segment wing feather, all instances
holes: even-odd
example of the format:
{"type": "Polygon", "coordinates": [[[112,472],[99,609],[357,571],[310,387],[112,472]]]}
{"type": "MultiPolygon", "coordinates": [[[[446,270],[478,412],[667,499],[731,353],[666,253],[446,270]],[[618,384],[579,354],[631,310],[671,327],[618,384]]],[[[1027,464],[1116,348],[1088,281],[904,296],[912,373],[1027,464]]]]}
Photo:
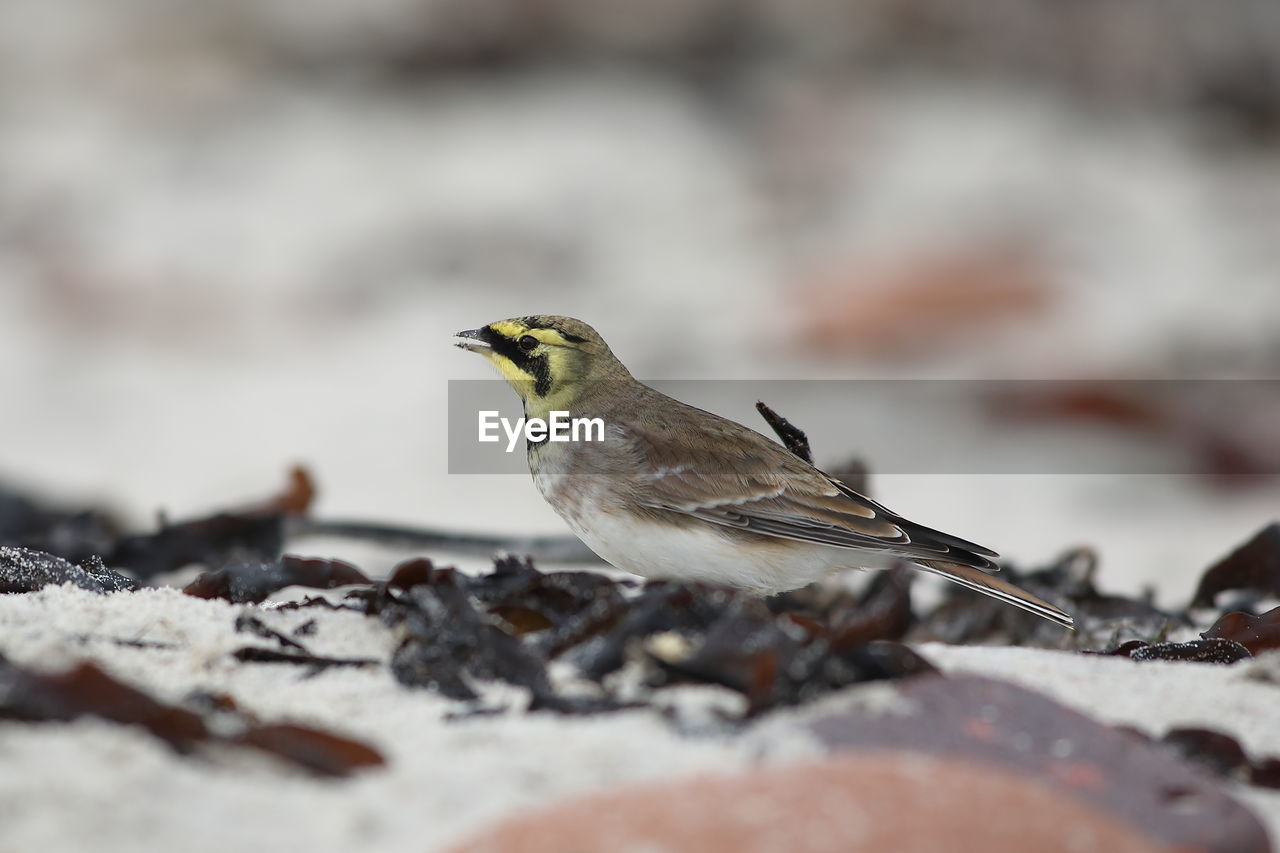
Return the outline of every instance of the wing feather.
{"type": "Polygon", "coordinates": [[[646,428],[631,424],[617,434],[629,446],[638,469],[653,472],[634,480],[632,498],[643,506],[686,514],[712,523],[769,536],[837,547],[887,553],[915,561],[933,558],[986,571],[999,570],[990,558],[999,555],[979,545],[909,521],[818,470],[760,434],[735,423],[701,411],[696,447],[678,429],[646,428]]]}

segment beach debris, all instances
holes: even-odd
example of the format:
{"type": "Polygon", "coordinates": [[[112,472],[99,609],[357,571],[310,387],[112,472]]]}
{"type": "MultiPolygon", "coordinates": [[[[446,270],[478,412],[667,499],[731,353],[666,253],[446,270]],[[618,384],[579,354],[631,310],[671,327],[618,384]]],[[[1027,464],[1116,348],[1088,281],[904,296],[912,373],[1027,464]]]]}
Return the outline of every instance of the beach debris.
{"type": "Polygon", "coordinates": [[[634,706],[607,688],[605,678],[631,662],[639,668],[639,681],[648,693],[676,683],[716,684],[741,693],[748,699],[747,716],[783,705],[794,705],[852,683],[933,672],[931,664],[902,645],[870,642],[901,637],[910,614],[905,573],[890,573],[861,596],[822,597],[818,592],[767,601],[734,590],[686,583],[655,582],[624,596],[625,586],[600,574],[577,572],[543,573],[526,560],[499,558],[492,573],[473,577],[417,559],[397,566],[387,582],[348,594],[403,636],[391,660],[392,673],[403,683],[432,689],[452,698],[475,702],[480,682],[497,680],[528,689],[531,708],[584,714],[634,706]],[[569,664],[595,690],[570,696],[554,687],[546,668],[557,658],[569,664]]]}
{"type": "MultiPolygon", "coordinates": [[[[1140,738],[1093,720],[1045,696],[1009,683],[975,676],[960,675],[944,678],[925,677],[896,683],[898,699],[893,713],[853,709],[825,713],[805,723],[805,728],[829,750],[854,752],[903,750],[1004,768],[1022,776],[1031,784],[1047,786],[1061,795],[1141,828],[1151,838],[1175,848],[1228,852],[1270,850],[1266,833],[1256,817],[1199,769],[1140,738]]],[[[1191,753],[1200,753],[1201,746],[1187,741],[1191,753]]],[[[1209,751],[1221,748],[1217,743],[1204,747],[1209,751]]]]}
{"type": "Polygon", "coordinates": [[[816,584],[794,591],[774,596],[767,600],[770,609],[808,627],[813,634],[825,632],[834,648],[841,651],[863,643],[880,640],[899,640],[905,637],[917,620],[912,609],[911,588],[917,573],[903,565],[875,574],[860,594],[816,584]]]}
{"type": "Polygon", "coordinates": [[[248,613],[243,613],[237,616],[235,623],[235,632],[249,632],[265,639],[273,640],[283,647],[305,652],[307,647],[265,624],[261,619],[248,613]]]}
{"type": "Polygon", "coordinates": [[[305,515],[316,493],[310,474],[303,468],[293,468],[281,492],[241,509],[225,511],[178,523],[170,523],[162,517],[156,532],[124,534],[111,514],[97,509],[64,510],[51,508],[11,490],[0,488],[0,546],[14,546],[47,553],[89,569],[89,561],[129,572],[132,577],[143,580],[193,564],[218,569],[235,562],[269,562],[282,554],[286,521],[305,515]]]}
{"type": "MultiPolygon", "coordinates": [[[[251,633],[262,638],[275,641],[281,647],[277,649],[255,646],[244,646],[233,652],[233,657],[242,662],[303,665],[309,668],[309,675],[314,675],[332,667],[358,667],[381,666],[381,661],[368,658],[337,658],[315,655],[302,643],[268,626],[262,619],[248,613],[243,613],[236,617],[235,630],[251,633]]],[[[298,627],[311,626],[311,631],[315,629],[315,620],[298,627]]],[[[298,635],[311,632],[295,630],[298,635]]]]}
{"type": "Polygon", "coordinates": [[[1220,618],[1206,631],[1200,635],[1207,639],[1218,638],[1232,640],[1241,644],[1255,656],[1261,652],[1280,648],[1280,607],[1275,607],[1260,616],[1238,611],[1230,612],[1220,618]]]}
{"type": "Polygon", "coordinates": [[[183,589],[183,593],[201,598],[220,598],[236,603],[258,603],[281,589],[291,586],[327,589],[348,585],[373,583],[366,575],[354,566],[341,560],[308,558],[287,555],[268,562],[240,562],[201,574],[183,589]]]}
{"type": "Polygon", "coordinates": [[[357,520],[320,519],[308,516],[288,517],[285,526],[287,537],[291,542],[311,537],[368,542],[390,548],[444,551],[453,554],[463,554],[487,557],[500,552],[528,555],[536,559],[568,565],[604,565],[604,561],[574,535],[545,535],[541,536],[472,534],[441,529],[357,520]]]}
{"type": "Polygon", "coordinates": [[[0,486],[0,545],[9,545],[49,553],[78,565],[92,556],[109,553],[120,533],[120,523],[111,513],[99,508],[65,508],[53,506],[7,487],[0,486]]]}
{"type": "Polygon", "coordinates": [[[1118,649],[1112,653],[1137,661],[1174,661],[1204,663],[1229,664],[1252,657],[1248,649],[1240,643],[1229,639],[1213,638],[1180,642],[1147,643],[1140,641],[1125,644],[1123,652],[1118,649]]]}
{"type": "MultiPolygon", "coordinates": [[[[252,633],[262,638],[272,640],[283,648],[279,650],[254,646],[245,646],[235,651],[232,656],[243,662],[268,663],[283,663],[309,666],[312,676],[330,667],[365,666],[379,666],[382,662],[372,659],[363,658],[353,659],[325,657],[312,654],[305,645],[270,627],[261,619],[248,613],[243,613],[236,617],[235,630],[252,633]]],[[[315,628],[316,621],[312,620],[298,627],[302,629],[311,626],[311,631],[294,630],[296,634],[312,633],[315,628]]]]}
{"type": "MultiPolygon", "coordinates": [[[[814,464],[807,434],[802,430],[762,401],[757,401],[755,408],[789,451],[807,463],[814,464]]],[[[855,458],[826,469],[826,473],[845,484],[858,493],[869,496],[869,468],[863,461],[855,458]]]]}
{"type": "Polygon", "coordinates": [[[1151,645],[1151,643],[1146,641],[1134,639],[1123,642],[1103,650],[1084,650],[1084,654],[1108,656],[1129,657],[1134,651],[1151,645]]]}
{"type": "Polygon", "coordinates": [[[475,681],[498,680],[528,688],[535,696],[552,693],[543,663],[514,636],[473,606],[464,576],[453,570],[433,570],[428,582],[415,584],[397,593],[388,584],[369,592],[366,612],[378,616],[403,637],[391,658],[391,671],[402,684],[429,688],[455,699],[472,700],[480,698],[473,686],[475,681]]]}
{"type": "Polygon", "coordinates": [[[1250,539],[1213,565],[1202,576],[1191,602],[1192,607],[1211,607],[1218,593],[1229,590],[1245,590],[1280,597],[1280,520],[1266,526],[1250,539]]]}
{"type": "Polygon", "coordinates": [[[1155,742],[1171,748],[1176,754],[1190,762],[1201,765],[1217,775],[1256,787],[1280,788],[1280,758],[1268,757],[1257,759],[1251,759],[1237,739],[1225,733],[1205,728],[1173,728],[1155,742]]]}
{"type": "Polygon", "coordinates": [[[310,674],[316,674],[332,667],[365,667],[380,666],[382,662],[377,660],[365,658],[335,658],[314,655],[305,651],[299,652],[283,651],[259,647],[247,646],[236,650],[232,656],[241,662],[274,664],[279,663],[305,666],[310,669],[310,674]]]}
{"type": "Polygon", "coordinates": [[[652,635],[642,647],[666,677],[648,681],[656,685],[682,681],[718,684],[742,694],[748,700],[748,716],[781,706],[797,705],[850,684],[936,672],[935,668],[917,653],[900,644],[888,641],[835,644],[832,631],[823,628],[815,635],[802,623],[775,616],[750,599],[734,599],[700,632],[652,635]]]}
{"type": "Polygon", "coordinates": [[[1092,806],[1061,796],[1056,790],[999,767],[900,751],[862,754],[845,754],[776,766],[766,765],[641,784],[565,799],[499,820],[446,850],[450,853],[555,853],[616,850],[715,853],[867,853],[958,850],[1003,853],[1034,850],[1038,853],[1164,853],[1172,848],[1148,837],[1142,829],[1092,806]]]}
{"type": "Polygon", "coordinates": [[[230,717],[235,725],[209,725],[199,712],[161,702],[146,693],[119,680],[92,663],[83,662],[62,673],[44,674],[18,666],[0,656],[0,720],[35,722],[66,722],[88,716],[143,728],[181,754],[190,754],[203,744],[237,744],[262,750],[322,776],[345,776],[361,768],[381,765],[386,762],[378,751],[358,741],[315,728],[287,723],[261,724],[234,710],[234,703],[223,702],[220,717],[230,717]]]}
{"type": "Polygon", "coordinates": [[[0,546],[0,593],[19,593],[32,592],[47,586],[68,583],[93,592],[104,593],[138,589],[137,581],[105,566],[99,557],[87,557],[80,566],[55,555],[22,547],[0,546]]]}
{"type": "Polygon", "coordinates": [[[192,565],[200,565],[217,569],[233,563],[273,561],[282,551],[284,542],[282,517],[274,514],[259,515],[255,514],[217,513],[211,516],[175,524],[162,520],[158,532],[121,537],[109,557],[111,564],[126,570],[141,580],[192,565]]]}
{"type": "Polygon", "coordinates": [[[367,744],[317,728],[290,723],[248,725],[238,734],[231,738],[230,742],[258,749],[295,764],[321,776],[344,777],[364,768],[384,766],[386,761],[380,752],[367,744]]]}
{"type": "MultiPolygon", "coordinates": [[[[505,556],[494,559],[494,571],[477,582],[468,583],[468,588],[490,614],[501,618],[517,636],[553,628],[572,616],[587,611],[597,614],[616,612],[623,601],[622,587],[604,575],[590,572],[564,572],[544,573],[535,568],[530,560],[505,556]]],[[[560,633],[557,640],[549,640],[548,647],[562,650],[567,646],[567,638],[560,633]]],[[[578,641],[586,638],[579,634],[578,641]]]]}
{"type": "Polygon", "coordinates": [[[111,566],[127,570],[136,577],[143,580],[193,564],[219,569],[234,564],[271,562],[281,555],[284,542],[284,524],[288,517],[305,515],[317,491],[311,476],[304,468],[296,467],[290,471],[286,487],[278,494],[240,510],[228,511],[173,524],[162,518],[157,532],[122,536],[104,559],[111,566]]]}
{"type": "Polygon", "coordinates": [[[758,401],[755,405],[757,411],[773,430],[787,449],[799,458],[808,463],[813,463],[809,441],[805,432],[793,424],[762,401],[758,401]]]}

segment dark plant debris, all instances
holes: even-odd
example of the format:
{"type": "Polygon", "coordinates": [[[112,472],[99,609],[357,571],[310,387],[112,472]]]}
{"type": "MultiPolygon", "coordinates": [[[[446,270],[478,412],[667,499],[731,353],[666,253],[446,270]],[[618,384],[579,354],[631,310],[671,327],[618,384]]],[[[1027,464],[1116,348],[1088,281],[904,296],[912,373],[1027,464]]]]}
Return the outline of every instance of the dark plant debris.
{"type": "Polygon", "coordinates": [[[201,598],[222,598],[235,603],[259,603],[275,592],[289,586],[301,586],[320,589],[328,589],[340,586],[371,583],[370,579],[351,564],[338,560],[304,558],[288,555],[269,562],[242,562],[201,574],[183,590],[186,594],[201,598]]]}
{"type": "MultiPolygon", "coordinates": [[[[305,469],[294,467],[282,492],[242,509],[220,512],[172,525],[162,517],[157,531],[146,533],[124,533],[112,514],[98,509],[65,510],[49,507],[34,499],[0,487],[0,546],[11,546],[56,556],[93,574],[101,574],[106,566],[127,572],[140,581],[196,563],[216,570],[233,563],[274,561],[282,553],[286,520],[305,515],[315,495],[314,483],[305,469]]],[[[103,591],[133,588],[117,580],[103,591]]]]}
{"type": "Polygon", "coordinates": [[[1192,600],[1192,607],[1211,607],[1218,593],[1229,590],[1244,590],[1280,597],[1280,522],[1273,522],[1262,529],[1255,536],[1208,569],[1201,579],[1192,600]]]}
{"type": "Polygon", "coordinates": [[[1173,661],[1205,663],[1229,664],[1252,657],[1249,650],[1238,642],[1226,639],[1203,639],[1184,642],[1145,643],[1139,640],[1126,644],[1114,652],[1117,656],[1125,656],[1134,661],[1173,661]]]}
{"type": "Polygon", "coordinates": [[[234,629],[238,632],[249,632],[265,639],[276,640],[283,648],[290,648],[302,651],[306,650],[303,645],[278,631],[270,627],[257,617],[246,613],[237,616],[234,629]]]}
{"type": "Polygon", "coordinates": [[[92,663],[83,663],[61,674],[43,674],[20,667],[0,657],[0,719],[33,722],[67,722],[85,716],[97,717],[121,724],[140,726],[182,754],[191,754],[202,744],[237,744],[262,750],[320,775],[345,776],[361,768],[385,764],[379,752],[361,742],[313,728],[290,724],[258,724],[244,715],[234,715],[233,709],[223,707],[222,713],[236,716],[235,732],[223,735],[224,726],[210,727],[200,712],[164,703],[113,677],[92,663]]]}
{"type": "Polygon", "coordinates": [[[1254,615],[1238,611],[1225,614],[1206,631],[1201,636],[1207,639],[1224,639],[1234,641],[1245,647],[1251,654],[1256,655],[1263,651],[1280,648],[1280,607],[1276,607],[1261,615],[1254,615]]]}
{"type": "Polygon", "coordinates": [[[106,567],[99,558],[92,556],[85,558],[82,565],[76,565],[58,556],[25,548],[0,545],[0,593],[22,593],[36,591],[48,585],[71,583],[80,588],[99,593],[138,589],[138,583],[131,578],[106,567]]]}
{"type": "Polygon", "coordinates": [[[502,536],[470,534],[444,530],[353,520],[317,519],[309,517],[289,517],[284,525],[289,541],[315,537],[334,538],[375,543],[382,547],[439,551],[488,557],[498,552],[526,554],[540,560],[568,565],[604,565],[603,561],[574,535],[521,536],[502,536]]]}
{"type": "Polygon", "coordinates": [[[309,666],[314,674],[332,667],[363,667],[380,665],[380,661],[364,658],[335,658],[319,656],[304,651],[300,652],[283,651],[260,647],[246,646],[235,651],[232,656],[241,662],[264,663],[279,663],[309,666]]]}
{"type": "Polygon", "coordinates": [[[605,679],[631,661],[641,666],[641,681],[648,692],[675,683],[717,683],[746,696],[748,715],[783,705],[794,705],[855,682],[916,675],[935,670],[921,657],[900,644],[881,642],[903,636],[910,613],[904,574],[890,574],[861,597],[824,598],[817,592],[768,601],[732,590],[681,583],[650,583],[634,595],[624,595],[623,586],[601,575],[581,572],[543,573],[526,560],[498,559],[491,574],[473,577],[417,559],[396,567],[389,581],[350,594],[403,635],[391,661],[392,673],[403,683],[432,689],[457,700],[478,701],[478,683],[499,680],[528,689],[531,710],[547,709],[565,713],[588,713],[632,707],[605,679]],[[554,686],[547,667],[555,659],[564,660],[596,688],[588,695],[567,695],[554,686]]]}
{"type": "Polygon", "coordinates": [[[809,463],[813,463],[809,442],[805,433],[762,401],[757,401],[756,409],[774,431],[787,449],[800,458],[809,463]]]}
{"type": "Polygon", "coordinates": [[[286,487],[280,494],[241,510],[223,512],[175,524],[162,520],[156,533],[122,536],[104,558],[110,566],[128,570],[141,580],[193,564],[219,569],[232,565],[270,562],[279,557],[284,546],[284,524],[288,517],[305,515],[314,497],[315,488],[312,478],[304,468],[291,469],[286,487]]]}
{"type": "MultiPolygon", "coordinates": [[[[810,445],[806,433],[762,401],[757,401],[755,408],[788,450],[806,462],[813,463],[810,445]]],[[[868,491],[868,468],[862,461],[854,459],[830,469],[826,472],[856,491],[865,495],[868,491]]]]}
{"type": "MultiPolygon", "coordinates": [[[[267,625],[257,617],[246,613],[237,616],[235,630],[252,633],[265,639],[274,640],[282,649],[276,649],[248,646],[238,649],[232,656],[243,662],[268,663],[282,663],[308,666],[312,675],[333,667],[359,667],[380,665],[379,661],[365,658],[353,659],[325,657],[312,654],[306,646],[267,625]]],[[[315,623],[313,619],[309,624],[314,631],[315,623]]]]}
{"type": "Polygon", "coordinates": [[[1257,787],[1280,788],[1280,757],[1251,758],[1237,739],[1225,733],[1205,728],[1172,728],[1157,740],[1135,730],[1129,732],[1134,736],[1165,747],[1181,758],[1203,767],[1216,775],[1257,787]]]}
{"type": "Polygon", "coordinates": [[[0,484],[0,544],[53,554],[77,565],[93,556],[109,554],[121,532],[121,525],[112,514],[102,509],[90,508],[71,509],[55,507],[0,484]]]}

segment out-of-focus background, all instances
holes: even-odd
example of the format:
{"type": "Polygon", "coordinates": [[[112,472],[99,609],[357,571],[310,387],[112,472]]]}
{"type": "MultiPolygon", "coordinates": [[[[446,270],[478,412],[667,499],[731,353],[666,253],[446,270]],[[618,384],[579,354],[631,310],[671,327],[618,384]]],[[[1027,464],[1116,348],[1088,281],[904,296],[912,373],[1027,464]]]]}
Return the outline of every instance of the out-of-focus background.
{"type": "MultiPolygon", "coordinates": [[[[140,525],[160,508],[177,517],[274,490],[290,463],[306,462],[322,486],[319,514],[498,532],[562,530],[525,478],[446,474],[446,381],[489,376],[484,362],[448,346],[452,332],[516,314],[566,312],[594,323],[638,376],[658,378],[1270,378],[1280,376],[1280,7],[1273,0],[1084,2],[915,0],[661,0],[645,4],[600,0],[114,0],[10,0],[0,6],[0,482],[67,501],[103,500],[140,525]]],[[[905,514],[994,546],[1022,564],[1044,562],[1074,543],[1099,547],[1105,587],[1159,586],[1161,598],[1181,602],[1205,565],[1277,514],[1275,421],[1253,421],[1241,436],[1230,413],[1145,412],[1128,399],[1049,400],[1048,411],[1082,417],[1102,440],[1167,441],[1209,458],[1204,476],[890,474],[872,478],[874,496],[905,514]]],[[[841,461],[862,449],[839,419],[848,400],[820,412],[784,412],[811,431],[819,461],[841,461]]]]}

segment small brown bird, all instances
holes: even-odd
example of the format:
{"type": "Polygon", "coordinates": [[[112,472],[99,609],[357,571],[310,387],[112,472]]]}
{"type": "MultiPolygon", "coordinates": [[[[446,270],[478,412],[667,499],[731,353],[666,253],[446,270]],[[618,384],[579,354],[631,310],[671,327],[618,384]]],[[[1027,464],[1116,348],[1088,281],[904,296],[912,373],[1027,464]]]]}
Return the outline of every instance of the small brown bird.
{"type": "Polygon", "coordinates": [[[557,316],[531,316],[500,321],[458,334],[457,346],[486,356],[522,398],[526,417],[546,420],[558,411],[572,418],[600,419],[600,440],[528,441],[528,460],[537,488],[583,542],[615,567],[647,577],[684,579],[729,585],[766,595],[794,589],[846,568],[884,568],[898,559],[1071,628],[1071,615],[993,575],[995,551],[907,520],[812,466],[760,433],[662,394],[635,379],[595,331],[580,320],[557,316]]]}

